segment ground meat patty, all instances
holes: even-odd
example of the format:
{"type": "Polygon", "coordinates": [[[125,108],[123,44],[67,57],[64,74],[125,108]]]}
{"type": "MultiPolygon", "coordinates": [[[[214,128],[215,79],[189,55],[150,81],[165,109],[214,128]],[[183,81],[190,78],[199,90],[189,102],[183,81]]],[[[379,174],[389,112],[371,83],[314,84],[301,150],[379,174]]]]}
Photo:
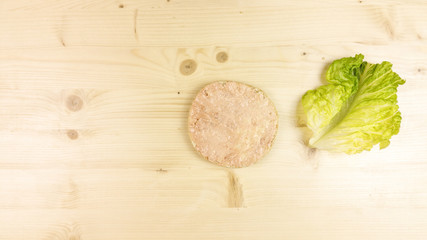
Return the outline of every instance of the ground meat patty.
{"type": "Polygon", "coordinates": [[[189,114],[189,130],[191,141],[198,152],[206,159],[221,166],[232,167],[245,167],[251,165],[261,158],[270,150],[278,128],[278,117],[277,112],[272,102],[260,89],[237,82],[228,81],[224,82],[214,82],[204,87],[197,95],[192,104],[189,114]]]}

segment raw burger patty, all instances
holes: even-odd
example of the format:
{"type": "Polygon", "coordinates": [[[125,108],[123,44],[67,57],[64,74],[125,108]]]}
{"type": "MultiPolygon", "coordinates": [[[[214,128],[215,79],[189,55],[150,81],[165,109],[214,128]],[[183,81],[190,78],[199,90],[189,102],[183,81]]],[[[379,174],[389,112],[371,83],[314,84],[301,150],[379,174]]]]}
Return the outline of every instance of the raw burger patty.
{"type": "Polygon", "coordinates": [[[237,82],[228,81],[224,82],[214,82],[204,87],[197,95],[192,104],[189,114],[189,121],[188,121],[190,137],[194,147],[206,159],[221,166],[232,167],[245,167],[254,163],[264,156],[270,149],[276,134],[278,126],[278,117],[277,112],[272,102],[260,89],[237,82]]]}

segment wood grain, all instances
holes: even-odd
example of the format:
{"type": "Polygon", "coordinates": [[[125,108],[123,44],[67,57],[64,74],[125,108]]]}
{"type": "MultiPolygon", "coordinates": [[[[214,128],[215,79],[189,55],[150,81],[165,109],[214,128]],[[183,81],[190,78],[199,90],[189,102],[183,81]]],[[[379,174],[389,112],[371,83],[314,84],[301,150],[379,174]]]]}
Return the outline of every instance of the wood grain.
{"type": "Polygon", "coordinates": [[[70,240],[163,239],[402,239],[427,239],[427,133],[425,108],[427,83],[427,29],[426,2],[420,0],[304,1],[256,0],[242,1],[144,0],[100,1],[2,0],[0,7],[0,239],[70,240]],[[306,148],[307,129],[301,122],[300,98],[306,91],[322,84],[325,69],[333,60],[363,52],[369,62],[391,61],[394,70],[408,82],[399,88],[398,99],[403,118],[400,134],[393,137],[388,148],[349,156],[306,148]],[[270,153],[255,165],[242,169],[229,169],[216,166],[200,158],[191,145],[187,133],[187,114],[192,100],[201,86],[216,80],[240,81],[263,89],[276,105],[280,118],[278,135],[270,153]]]}

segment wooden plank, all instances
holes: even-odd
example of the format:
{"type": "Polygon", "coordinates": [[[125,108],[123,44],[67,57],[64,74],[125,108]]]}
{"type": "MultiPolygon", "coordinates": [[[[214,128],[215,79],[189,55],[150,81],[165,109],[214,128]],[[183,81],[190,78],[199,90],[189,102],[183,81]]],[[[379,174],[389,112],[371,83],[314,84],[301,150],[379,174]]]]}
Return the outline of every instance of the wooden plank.
{"type": "Polygon", "coordinates": [[[356,208],[350,209],[336,208],[314,208],[292,209],[287,208],[247,209],[198,209],[190,212],[185,209],[178,209],[174,211],[157,209],[153,210],[130,209],[86,210],[71,211],[67,210],[44,210],[42,219],[39,210],[3,210],[3,215],[9,220],[1,219],[2,227],[8,227],[8,231],[3,231],[0,239],[21,239],[27,236],[31,236],[35,239],[100,239],[111,240],[120,238],[134,240],[143,238],[158,239],[218,239],[235,239],[236,237],[248,239],[258,239],[262,238],[277,239],[289,238],[298,239],[371,239],[385,238],[392,239],[410,238],[416,240],[424,239],[423,233],[425,229],[427,212],[423,209],[403,208],[388,209],[374,208],[356,208]],[[10,224],[13,221],[22,223],[23,225],[10,224]],[[282,211],[282,215],[274,214],[278,211],[282,211]]]}
{"type": "MultiPolygon", "coordinates": [[[[384,61],[391,61],[394,65],[393,69],[406,79],[411,80],[407,84],[423,86],[427,69],[424,64],[427,59],[425,55],[425,45],[420,41],[415,41],[410,44],[394,42],[384,45],[377,45],[373,42],[357,43],[348,43],[337,46],[335,44],[319,45],[312,43],[308,45],[300,44],[286,46],[248,47],[215,46],[203,48],[191,47],[186,48],[166,47],[127,48],[79,47],[55,47],[44,49],[3,49],[0,53],[1,80],[0,88],[19,89],[41,89],[46,90],[53,89],[57,91],[61,89],[141,89],[149,91],[151,89],[169,91],[173,95],[179,92],[183,94],[193,94],[205,84],[211,81],[229,79],[246,82],[259,87],[273,90],[278,88],[293,88],[301,94],[308,89],[320,85],[325,69],[329,63],[338,58],[364,53],[368,61],[378,63],[384,61]],[[180,73],[180,64],[187,59],[194,59],[197,64],[197,69],[192,75],[186,76],[180,73]],[[216,60],[216,55],[222,51],[228,54],[228,62],[221,63],[216,60]]],[[[407,85],[403,85],[403,92],[407,85]]]]}
{"type": "Polygon", "coordinates": [[[378,44],[385,44],[391,40],[426,40],[427,31],[424,27],[426,7],[418,3],[395,5],[338,4],[334,1],[320,4],[296,4],[273,6],[254,6],[242,7],[237,3],[232,3],[228,7],[202,6],[191,7],[169,4],[165,1],[162,5],[139,10],[138,6],[128,8],[112,7],[105,8],[100,2],[100,9],[85,7],[91,4],[81,2],[72,4],[70,9],[62,3],[54,9],[44,9],[36,6],[13,9],[0,16],[0,27],[3,33],[0,44],[0,48],[15,47],[87,46],[121,47],[126,46],[160,46],[193,47],[219,45],[226,46],[262,46],[317,43],[322,44],[349,42],[374,42],[378,44]],[[28,17],[31,12],[31,21],[28,17]]]}
{"type": "Polygon", "coordinates": [[[0,6],[0,240],[29,239],[126,239],[391,239],[426,239],[427,235],[427,166],[425,162],[427,139],[425,92],[427,86],[426,3],[421,0],[304,1],[256,0],[243,1],[145,0],[101,1],[3,0],[0,6]],[[299,100],[305,92],[322,84],[325,69],[333,60],[363,52],[369,62],[391,61],[394,70],[408,82],[399,88],[398,99],[403,118],[399,135],[393,137],[388,148],[350,156],[309,149],[305,144],[307,129],[301,124],[299,100]],[[271,152],[257,164],[245,169],[229,169],[215,166],[197,155],[187,136],[186,120],[191,101],[202,86],[215,80],[232,80],[244,82],[262,88],[276,105],[280,118],[278,135],[271,152]],[[184,75],[180,70],[182,63],[190,58],[198,65],[193,74],[184,75]]]}
{"type": "Polygon", "coordinates": [[[163,168],[145,167],[141,168],[67,169],[2,169],[0,178],[1,196],[0,208],[5,210],[40,209],[146,209],[186,209],[245,208],[249,209],[284,208],[294,209],[301,208],[356,208],[362,206],[368,208],[423,208],[427,194],[424,187],[427,181],[421,164],[414,161],[407,161],[403,163],[392,162],[380,170],[386,161],[369,162],[362,159],[362,163],[354,164],[356,160],[334,159],[335,163],[323,164],[314,168],[311,164],[300,164],[301,160],[277,166],[275,171],[271,166],[262,164],[251,170],[215,168],[209,165],[203,167],[163,168]],[[243,193],[237,197],[236,191],[243,193]],[[344,164],[336,164],[339,160],[344,164]]]}

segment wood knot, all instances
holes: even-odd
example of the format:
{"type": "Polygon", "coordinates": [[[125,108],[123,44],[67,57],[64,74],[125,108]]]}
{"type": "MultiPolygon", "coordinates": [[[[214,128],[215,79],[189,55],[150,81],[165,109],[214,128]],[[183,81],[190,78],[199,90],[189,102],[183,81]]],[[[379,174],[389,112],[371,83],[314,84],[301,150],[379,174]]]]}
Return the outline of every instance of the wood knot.
{"type": "Polygon", "coordinates": [[[228,207],[233,208],[239,208],[243,207],[243,201],[244,201],[243,197],[243,193],[242,186],[238,178],[234,173],[233,171],[229,171],[228,174],[228,207]]]}
{"type": "Polygon", "coordinates": [[[69,110],[73,111],[74,112],[81,110],[83,106],[83,100],[79,97],[75,95],[72,95],[67,98],[66,104],[69,110]]]}
{"type": "Polygon", "coordinates": [[[226,52],[222,51],[222,52],[217,53],[216,58],[217,62],[222,63],[226,62],[228,59],[228,54],[226,52]]]}
{"type": "Polygon", "coordinates": [[[311,159],[315,157],[317,152],[317,149],[315,148],[309,147],[307,151],[307,155],[308,159],[311,159]]]}
{"type": "Polygon", "coordinates": [[[194,60],[190,59],[187,59],[182,62],[180,66],[180,70],[181,74],[185,75],[189,75],[193,74],[196,70],[197,68],[197,64],[194,60]]]}
{"type": "Polygon", "coordinates": [[[73,129],[67,131],[67,136],[72,140],[73,140],[77,139],[79,135],[77,131],[75,130],[71,130],[73,129]]]}
{"type": "Polygon", "coordinates": [[[65,240],[63,239],[70,240],[80,240],[82,239],[82,235],[80,227],[77,223],[63,223],[59,224],[56,224],[50,229],[44,234],[46,234],[43,239],[60,240],[58,239],[65,240]]]}
{"type": "Polygon", "coordinates": [[[160,168],[155,171],[159,173],[162,174],[169,172],[165,169],[160,168]]]}
{"type": "Polygon", "coordinates": [[[120,3],[119,8],[124,8],[124,6],[125,5],[121,4],[120,3]]]}

